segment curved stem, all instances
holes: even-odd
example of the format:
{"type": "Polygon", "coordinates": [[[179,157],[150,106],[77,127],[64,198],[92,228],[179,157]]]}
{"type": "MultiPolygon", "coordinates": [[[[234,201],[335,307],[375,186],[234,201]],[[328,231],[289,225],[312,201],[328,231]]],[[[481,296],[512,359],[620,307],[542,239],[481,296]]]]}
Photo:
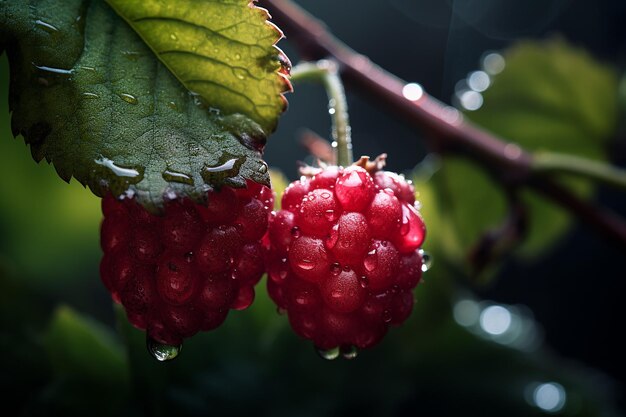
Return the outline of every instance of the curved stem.
{"type": "Polygon", "coordinates": [[[532,171],[535,173],[562,173],[571,174],[592,179],[621,189],[626,190],[626,170],[620,169],[605,163],[600,162],[577,156],[547,152],[536,153],[532,161],[532,171]]]}
{"type": "Polygon", "coordinates": [[[345,91],[341,79],[338,74],[338,69],[336,63],[328,60],[321,60],[314,63],[307,62],[296,65],[291,72],[291,81],[295,83],[299,81],[308,80],[316,80],[322,82],[327,92],[329,99],[329,112],[332,122],[332,136],[334,141],[333,146],[336,149],[338,165],[345,166],[351,165],[353,161],[351,137],[351,130],[349,121],[347,101],[345,95],[345,91]]]}

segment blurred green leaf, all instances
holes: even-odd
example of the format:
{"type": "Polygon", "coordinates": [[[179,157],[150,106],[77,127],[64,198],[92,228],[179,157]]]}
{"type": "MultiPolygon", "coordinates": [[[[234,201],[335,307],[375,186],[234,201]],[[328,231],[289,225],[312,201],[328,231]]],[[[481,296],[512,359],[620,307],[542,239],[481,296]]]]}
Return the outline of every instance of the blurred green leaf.
{"type": "MultiPolygon", "coordinates": [[[[100,201],[74,180],[69,185],[59,181],[52,166],[45,164],[34,165],[22,142],[11,138],[8,104],[8,90],[0,88],[0,153],[2,160],[0,167],[0,177],[10,179],[0,182],[0,192],[5,198],[0,199],[0,252],[14,263],[14,268],[20,271],[20,279],[56,287],[67,284],[75,285],[77,280],[83,278],[81,272],[92,268],[97,262],[99,256],[98,233],[100,218],[100,201]]],[[[6,56],[0,56],[0,85],[8,85],[8,61],[6,56]]]]}
{"type": "MultiPolygon", "coordinates": [[[[612,69],[597,62],[585,52],[575,48],[559,39],[541,42],[522,42],[505,52],[506,68],[492,79],[492,86],[484,92],[484,104],[479,110],[465,113],[471,120],[497,134],[530,151],[546,150],[604,160],[607,144],[617,129],[617,77],[612,69]]],[[[442,242],[447,254],[461,265],[466,260],[470,249],[486,231],[500,225],[507,214],[507,200],[503,189],[495,179],[465,159],[447,157],[433,178],[442,217],[441,223],[445,230],[442,242]]],[[[528,208],[528,233],[518,252],[519,256],[532,257],[543,253],[568,230],[572,220],[563,210],[535,195],[524,192],[521,199],[528,208]]],[[[592,185],[585,181],[568,179],[565,183],[581,196],[591,197],[592,185]]]]}
{"type": "Polygon", "coordinates": [[[242,114],[222,115],[218,110],[207,111],[154,55],[137,34],[103,1],[74,0],[62,2],[43,0],[32,5],[19,0],[0,1],[0,53],[5,47],[11,59],[10,105],[13,135],[23,135],[36,161],[44,159],[53,163],[60,177],[67,181],[74,177],[100,195],[109,190],[118,195],[129,189],[141,203],[156,210],[166,196],[175,193],[200,201],[206,198],[206,188],[224,183],[234,186],[245,187],[245,178],[268,184],[269,177],[260,153],[267,135],[257,123],[242,114]]]}
{"type": "Polygon", "coordinates": [[[193,2],[182,0],[172,0],[166,3],[156,0],[106,0],[110,5],[132,26],[159,58],[187,88],[203,97],[210,106],[220,109],[226,114],[239,113],[244,114],[257,122],[269,133],[275,129],[279,117],[286,107],[286,101],[280,94],[290,89],[289,81],[278,72],[282,65],[279,59],[280,50],[274,46],[282,37],[282,32],[273,25],[268,23],[269,15],[266,10],[256,7],[248,0],[193,2]]]}
{"type": "Polygon", "coordinates": [[[60,374],[95,383],[117,387],[120,394],[127,392],[129,383],[128,366],[127,360],[122,348],[115,339],[115,336],[100,324],[79,314],[66,306],[60,306],[55,312],[45,336],[45,344],[54,371],[60,374]]]}

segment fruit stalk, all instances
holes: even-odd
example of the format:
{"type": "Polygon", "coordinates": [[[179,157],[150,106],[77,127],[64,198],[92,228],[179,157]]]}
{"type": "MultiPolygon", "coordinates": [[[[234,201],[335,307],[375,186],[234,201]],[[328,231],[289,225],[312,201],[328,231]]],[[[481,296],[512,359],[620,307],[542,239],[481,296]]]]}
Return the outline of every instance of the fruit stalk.
{"type": "Polygon", "coordinates": [[[338,69],[337,64],[333,61],[325,60],[321,60],[314,63],[304,62],[294,67],[291,72],[291,80],[294,84],[300,81],[313,80],[322,82],[328,95],[329,101],[329,114],[331,115],[332,125],[333,148],[335,149],[338,165],[346,167],[352,163],[353,159],[351,137],[351,128],[349,123],[348,108],[342,81],[338,74],[338,69]]]}

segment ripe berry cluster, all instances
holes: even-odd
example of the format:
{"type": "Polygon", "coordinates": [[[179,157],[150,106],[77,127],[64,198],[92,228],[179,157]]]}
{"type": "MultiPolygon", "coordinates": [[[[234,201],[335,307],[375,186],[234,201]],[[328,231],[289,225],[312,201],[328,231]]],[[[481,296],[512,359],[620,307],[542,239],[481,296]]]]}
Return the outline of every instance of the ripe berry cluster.
{"type": "Polygon", "coordinates": [[[118,200],[109,195],[102,200],[104,219],[101,231],[101,244],[104,254],[101,264],[101,278],[114,300],[124,306],[129,320],[135,327],[147,331],[150,338],[164,344],[177,345],[200,330],[210,330],[219,326],[225,319],[230,309],[241,310],[250,306],[255,296],[254,287],[264,273],[264,249],[260,242],[267,229],[269,214],[273,207],[273,197],[270,188],[249,181],[247,188],[234,190],[228,187],[209,192],[207,206],[200,205],[187,200],[174,200],[166,203],[163,216],[152,215],[132,199],[118,200]]]}
{"type": "Polygon", "coordinates": [[[423,259],[419,250],[425,236],[425,226],[415,206],[414,188],[404,178],[394,173],[379,171],[372,174],[362,167],[353,165],[347,168],[327,167],[310,178],[304,177],[287,188],[282,198],[282,209],[271,216],[269,229],[270,247],[268,263],[268,292],[279,308],[286,311],[292,328],[298,335],[311,340],[321,350],[352,347],[365,348],[372,346],[381,340],[390,325],[398,325],[407,319],[413,307],[413,289],[421,279],[423,259]]]}

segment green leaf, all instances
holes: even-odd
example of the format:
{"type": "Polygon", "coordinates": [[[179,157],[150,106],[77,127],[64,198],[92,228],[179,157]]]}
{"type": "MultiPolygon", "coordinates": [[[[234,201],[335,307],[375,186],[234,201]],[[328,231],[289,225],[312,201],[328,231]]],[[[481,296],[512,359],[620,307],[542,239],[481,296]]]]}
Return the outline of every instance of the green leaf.
{"type": "MultiPolygon", "coordinates": [[[[506,67],[504,71],[492,78],[492,85],[484,94],[484,104],[478,111],[465,113],[472,121],[531,152],[546,150],[604,160],[606,145],[616,130],[617,110],[617,80],[613,70],[595,61],[586,53],[559,40],[539,42],[522,42],[505,52],[506,67]]],[[[434,179],[442,212],[445,241],[442,242],[450,256],[460,262],[465,261],[469,251],[486,230],[499,226],[504,220],[507,213],[507,203],[502,186],[479,167],[462,158],[446,158],[434,179]]],[[[571,225],[571,219],[564,211],[530,192],[523,192],[522,200],[528,208],[529,218],[528,233],[517,254],[527,257],[538,255],[561,238],[571,225]]],[[[592,185],[584,181],[563,181],[581,196],[589,198],[592,193],[592,185]]]]}
{"type": "Polygon", "coordinates": [[[241,114],[226,115],[212,108],[210,112],[159,61],[141,39],[104,1],[70,0],[62,2],[42,0],[30,5],[19,0],[0,1],[0,51],[7,49],[11,68],[10,99],[13,135],[21,134],[30,146],[34,159],[52,162],[61,178],[67,181],[73,176],[100,196],[109,190],[118,195],[128,192],[149,208],[158,209],[166,198],[185,195],[201,203],[210,188],[224,184],[243,188],[246,179],[269,184],[267,166],[260,158],[266,135],[259,123],[241,114]]]}
{"type": "Polygon", "coordinates": [[[106,0],[110,5],[130,24],[178,79],[190,90],[200,95],[209,106],[218,108],[227,114],[240,113],[252,118],[268,132],[275,130],[279,115],[286,109],[286,101],[282,94],[291,88],[286,76],[280,72],[282,62],[288,66],[288,60],[275,45],[283,36],[282,32],[268,21],[269,15],[266,10],[254,6],[251,0],[215,0],[200,2],[189,0],[174,0],[166,2],[155,0],[106,0]]]}
{"type": "Polygon", "coordinates": [[[51,360],[51,364],[56,373],[83,379],[87,381],[96,381],[104,385],[118,385],[122,391],[129,382],[129,377],[127,367],[127,360],[121,347],[114,338],[112,334],[98,323],[82,316],[68,307],[62,305],[55,312],[46,334],[44,343],[51,360]]]}

